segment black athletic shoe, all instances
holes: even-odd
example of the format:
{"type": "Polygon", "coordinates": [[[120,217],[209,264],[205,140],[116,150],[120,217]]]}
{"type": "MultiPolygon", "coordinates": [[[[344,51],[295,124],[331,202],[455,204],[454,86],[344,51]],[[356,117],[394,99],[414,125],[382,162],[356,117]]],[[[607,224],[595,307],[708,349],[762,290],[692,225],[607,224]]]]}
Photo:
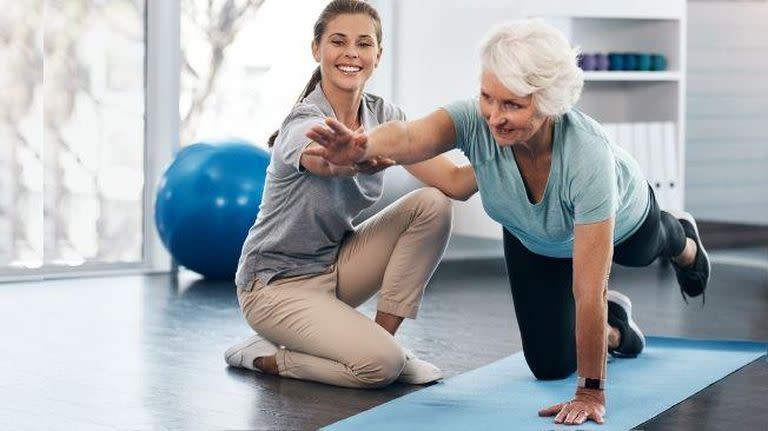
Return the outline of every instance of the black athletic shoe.
{"type": "Polygon", "coordinates": [[[631,313],[632,306],[630,299],[626,296],[614,290],[607,291],[608,311],[608,322],[610,326],[617,328],[620,333],[621,339],[618,348],[608,350],[613,356],[631,358],[635,357],[641,353],[645,345],[645,337],[637,325],[632,318],[631,313]]]}
{"type": "Polygon", "coordinates": [[[697,227],[696,223],[692,215],[684,212],[679,220],[685,232],[686,237],[695,240],[697,247],[697,253],[693,265],[688,267],[682,268],[672,261],[683,298],[687,302],[686,294],[690,297],[695,297],[704,293],[709,281],[711,270],[711,264],[707,253],[702,244],[697,227]]]}

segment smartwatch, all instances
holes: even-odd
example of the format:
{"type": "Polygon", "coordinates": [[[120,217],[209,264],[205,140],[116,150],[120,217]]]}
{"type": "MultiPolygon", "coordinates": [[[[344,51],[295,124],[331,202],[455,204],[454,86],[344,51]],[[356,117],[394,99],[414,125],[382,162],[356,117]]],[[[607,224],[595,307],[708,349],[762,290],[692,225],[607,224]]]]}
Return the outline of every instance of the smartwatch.
{"type": "Polygon", "coordinates": [[[579,376],[577,382],[577,386],[580,388],[601,390],[605,390],[605,379],[599,379],[587,378],[579,376]]]}

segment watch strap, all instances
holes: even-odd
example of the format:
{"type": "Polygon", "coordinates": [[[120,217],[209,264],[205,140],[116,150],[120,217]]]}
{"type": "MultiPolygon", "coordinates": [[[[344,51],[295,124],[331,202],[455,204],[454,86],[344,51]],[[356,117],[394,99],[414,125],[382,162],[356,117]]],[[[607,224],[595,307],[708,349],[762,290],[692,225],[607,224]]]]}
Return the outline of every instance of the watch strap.
{"type": "Polygon", "coordinates": [[[587,378],[579,376],[577,382],[578,387],[588,389],[605,390],[605,385],[606,379],[597,379],[587,378]]]}

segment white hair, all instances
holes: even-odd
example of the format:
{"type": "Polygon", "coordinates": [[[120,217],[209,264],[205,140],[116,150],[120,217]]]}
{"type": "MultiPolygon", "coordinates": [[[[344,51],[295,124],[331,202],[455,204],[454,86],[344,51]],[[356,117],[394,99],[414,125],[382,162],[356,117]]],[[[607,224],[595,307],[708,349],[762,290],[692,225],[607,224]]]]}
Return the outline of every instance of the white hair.
{"type": "Polygon", "coordinates": [[[492,72],[500,82],[513,93],[522,97],[532,95],[534,105],[541,114],[548,116],[558,116],[569,110],[579,99],[584,83],[583,73],[577,63],[579,48],[573,48],[561,32],[552,26],[539,20],[519,20],[499,25],[490,31],[481,46],[481,63],[484,71],[492,72]]]}

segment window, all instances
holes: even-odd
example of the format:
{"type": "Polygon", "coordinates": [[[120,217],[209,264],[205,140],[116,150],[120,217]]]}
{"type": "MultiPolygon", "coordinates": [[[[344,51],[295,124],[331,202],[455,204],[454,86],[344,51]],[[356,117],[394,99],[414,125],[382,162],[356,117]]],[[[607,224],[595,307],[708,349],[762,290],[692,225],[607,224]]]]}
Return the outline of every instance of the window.
{"type": "Polygon", "coordinates": [[[328,0],[259,1],[261,0],[216,1],[211,8],[207,0],[184,0],[181,5],[181,42],[182,48],[180,112],[182,146],[201,140],[212,139],[240,138],[265,147],[267,138],[277,129],[295,102],[316,66],[310,50],[315,21],[328,0]]]}
{"type": "Polygon", "coordinates": [[[0,18],[0,81],[5,94],[0,111],[0,274],[71,267],[90,267],[107,264],[137,263],[142,261],[144,213],[143,197],[145,144],[144,139],[145,90],[144,75],[145,47],[145,23],[144,0],[28,0],[21,2],[7,2],[0,18]]]}
{"type": "Polygon", "coordinates": [[[0,278],[67,272],[79,273],[117,268],[166,268],[165,263],[151,264],[167,258],[155,234],[151,211],[152,190],[174,147],[203,139],[242,138],[260,146],[280,124],[316,67],[310,52],[313,24],[327,0],[266,1],[262,0],[174,0],[151,2],[144,0],[31,0],[7,3],[0,18],[0,82],[5,93],[0,109],[0,278]],[[175,55],[181,45],[181,62],[175,55]],[[205,36],[216,33],[215,41],[205,36]]]}

